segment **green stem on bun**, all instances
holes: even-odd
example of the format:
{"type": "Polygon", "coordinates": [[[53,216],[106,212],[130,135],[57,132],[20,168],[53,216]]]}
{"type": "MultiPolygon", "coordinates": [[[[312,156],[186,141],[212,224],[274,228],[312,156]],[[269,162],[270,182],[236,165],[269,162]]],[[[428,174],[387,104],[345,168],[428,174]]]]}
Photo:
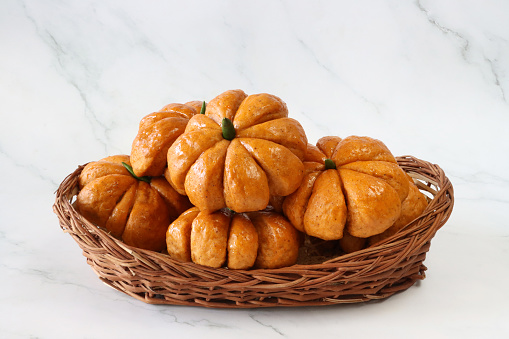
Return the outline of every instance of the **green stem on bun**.
{"type": "Polygon", "coordinates": [[[231,120],[225,117],[225,118],[222,119],[221,128],[222,126],[222,132],[223,138],[227,140],[231,140],[235,138],[236,133],[235,129],[231,120]]]}
{"type": "Polygon", "coordinates": [[[206,103],[207,102],[203,101],[202,106],[200,112],[200,114],[205,114],[206,107],[206,103]]]}
{"type": "Polygon", "coordinates": [[[122,164],[135,179],[146,182],[146,183],[150,183],[151,179],[151,177],[147,176],[139,177],[135,174],[131,166],[124,162],[122,162],[122,164]]]}
{"type": "Polygon", "coordinates": [[[325,167],[326,171],[328,169],[336,169],[336,166],[333,160],[329,159],[325,159],[325,167]]]}

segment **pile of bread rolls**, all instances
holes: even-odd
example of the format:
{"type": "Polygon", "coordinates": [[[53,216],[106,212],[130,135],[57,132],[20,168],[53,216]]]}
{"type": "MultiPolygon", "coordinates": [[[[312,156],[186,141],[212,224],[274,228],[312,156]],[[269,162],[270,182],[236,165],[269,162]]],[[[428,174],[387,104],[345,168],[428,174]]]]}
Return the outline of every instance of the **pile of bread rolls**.
{"type": "Polygon", "coordinates": [[[314,145],[309,143],[302,125],[288,115],[287,105],[279,98],[267,93],[248,95],[241,90],[229,90],[207,102],[197,101],[167,105],[159,111],[146,115],[140,122],[138,132],[133,141],[130,155],[115,155],[86,164],[80,175],[76,207],[83,217],[128,245],[169,255],[172,259],[217,268],[223,267],[231,269],[278,268],[309,262],[310,257],[326,257],[361,250],[394,234],[422,213],[428,201],[409,176],[402,170],[389,150],[381,141],[368,137],[350,136],[343,138],[336,136],[324,136],[314,145]]]}

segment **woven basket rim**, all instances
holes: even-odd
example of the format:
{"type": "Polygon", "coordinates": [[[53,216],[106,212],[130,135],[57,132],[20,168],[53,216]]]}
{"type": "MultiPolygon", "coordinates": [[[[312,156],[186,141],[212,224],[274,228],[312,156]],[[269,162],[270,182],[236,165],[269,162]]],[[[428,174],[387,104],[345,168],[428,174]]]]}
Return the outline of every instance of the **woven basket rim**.
{"type": "Polygon", "coordinates": [[[408,155],[397,157],[398,164],[417,181],[418,187],[430,197],[426,210],[398,233],[372,246],[356,252],[339,256],[318,264],[301,264],[275,269],[230,270],[226,268],[212,268],[192,263],[179,262],[164,254],[132,247],[113,237],[103,230],[95,226],[79,214],[72,205],[78,192],[77,178],[86,164],[81,165],[64,179],[57,190],[53,209],[58,218],[63,231],[70,234],[82,249],[84,255],[94,271],[105,284],[144,302],[154,304],[187,305],[220,308],[252,308],[256,307],[329,305],[383,299],[408,288],[417,281],[425,278],[423,262],[433,237],[449,218],[454,204],[454,194],[452,184],[438,165],[408,155]]]}

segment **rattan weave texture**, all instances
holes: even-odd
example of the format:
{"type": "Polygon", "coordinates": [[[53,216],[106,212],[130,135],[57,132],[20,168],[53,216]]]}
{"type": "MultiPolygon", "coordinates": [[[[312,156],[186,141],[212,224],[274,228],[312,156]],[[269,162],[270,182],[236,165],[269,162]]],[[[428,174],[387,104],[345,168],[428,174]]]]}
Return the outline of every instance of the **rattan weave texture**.
{"type": "Polygon", "coordinates": [[[56,193],[56,199],[53,209],[57,216],[62,230],[72,236],[82,250],[87,262],[104,283],[141,301],[152,304],[187,305],[220,308],[239,308],[312,306],[362,302],[386,298],[398,292],[406,290],[417,281],[425,278],[426,267],[423,263],[430,248],[431,240],[448,219],[453,209],[454,195],[452,184],[439,166],[410,156],[397,157],[401,167],[416,180],[419,187],[430,199],[430,203],[422,215],[393,236],[371,247],[349,254],[339,256],[319,264],[307,265],[298,265],[277,269],[229,270],[224,268],[214,269],[192,263],[177,262],[164,254],[131,247],[112,237],[83,218],[72,205],[78,192],[77,178],[84,166],[80,166],[62,182],[56,193]]]}

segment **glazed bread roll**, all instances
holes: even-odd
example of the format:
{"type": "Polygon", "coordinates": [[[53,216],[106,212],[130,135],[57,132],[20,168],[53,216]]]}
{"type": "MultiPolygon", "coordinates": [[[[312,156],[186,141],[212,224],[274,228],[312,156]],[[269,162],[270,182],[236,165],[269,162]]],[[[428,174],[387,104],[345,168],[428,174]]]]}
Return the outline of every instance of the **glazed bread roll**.
{"type": "Polygon", "coordinates": [[[187,262],[191,261],[197,264],[216,268],[225,266],[231,269],[268,268],[277,268],[295,264],[298,255],[299,243],[298,231],[293,227],[285,217],[280,214],[270,211],[252,212],[248,214],[240,213],[234,213],[225,209],[213,212],[207,211],[199,211],[198,207],[194,207],[184,213],[168,227],[166,235],[167,250],[170,257],[177,260],[187,262]]]}
{"type": "Polygon", "coordinates": [[[76,202],[76,207],[85,218],[94,224],[105,229],[113,236],[132,246],[155,251],[162,251],[165,247],[165,235],[167,227],[180,214],[191,206],[187,197],[178,195],[164,177],[148,178],[141,178],[133,176],[129,171],[130,165],[130,158],[126,155],[112,156],[87,164],[79,176],[79,186],[80,190],[76,202]]]}
{"type": "Polygon", "coordinates": [[[398,165],[395,158],[381,141],[367,137],[352,136],[342,139],[331,135],[320,139],[315,146],[308,143],[307,151],[304,161],[305,174],[300,186],[295,192],[285,197],[283,204],[283,212],[297,229],[311,236],[326,240],[337,240],[342,238],[346,232],[354,237],[365,238],[384,232],[398,219],[401,212],[401,202],[408,196],[409,184],[404,172],[398,165]]]}

